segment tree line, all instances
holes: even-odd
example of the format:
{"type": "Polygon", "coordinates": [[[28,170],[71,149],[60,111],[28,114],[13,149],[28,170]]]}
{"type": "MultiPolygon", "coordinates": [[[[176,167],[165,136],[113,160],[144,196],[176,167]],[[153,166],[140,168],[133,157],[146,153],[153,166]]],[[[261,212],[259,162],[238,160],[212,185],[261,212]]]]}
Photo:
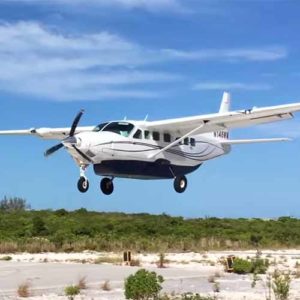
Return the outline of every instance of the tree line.
{"type": "Polygon", "coordinates": [[[28,251],[32,252],[49,251],[80,251],[84,250],[113,251],[131,250],[136,251],[194,251],[232,249],[269,248],[284,248],[300,246],[300,220],[292,217],[282,217],[275,220],[252,219],[240,218],[236,219],[224,218],[202,218],[186,219],[182,217],[173,217],[166,214],[154,215],[143,213],[136,214],[112,213],[89,211],[83,208],[71,212],[64,209],[54,210],[30,210],[30,207],[23,198],[6,198],[0,201],[0,252],[28,251]]]}

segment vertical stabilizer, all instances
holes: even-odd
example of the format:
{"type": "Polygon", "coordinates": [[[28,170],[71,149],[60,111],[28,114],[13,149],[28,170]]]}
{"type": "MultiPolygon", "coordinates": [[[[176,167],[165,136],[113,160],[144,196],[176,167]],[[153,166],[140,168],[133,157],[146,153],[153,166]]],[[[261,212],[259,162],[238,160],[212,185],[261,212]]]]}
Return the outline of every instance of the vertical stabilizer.
{"type": "MultiPolygon", "coordinates": [[[[225,113],[230,111],[230,106],[231,98],[230,93],[226,92],[223,93],[222,101],[220,107],[219,113],[225,113]]],[[[214,132],[214,137],[220,138],[223,139],[228,139],[229,137],[229,133],[227,129],[225,129],[220,131],[214,132]]]]}
{"type": "Polygon", "coordinates": [[[224,92],[223,95],[221,104],[220,108],[219,113],[225,113],[229,111],[230,110],[230,106],[231,98],[230,93],[226,92],[224,92]]]}

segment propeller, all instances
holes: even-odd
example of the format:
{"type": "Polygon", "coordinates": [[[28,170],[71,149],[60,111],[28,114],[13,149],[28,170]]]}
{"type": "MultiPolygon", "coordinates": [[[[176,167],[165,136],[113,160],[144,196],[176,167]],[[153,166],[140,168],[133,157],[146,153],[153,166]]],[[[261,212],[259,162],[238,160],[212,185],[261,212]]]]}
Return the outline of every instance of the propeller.
{"type": "MultiPolygon", "coordinates": [[[[62,142],[50,148],[45,151],[44,156],[46,157],[54,153],[58,150],[65,146],[64,145],[63,142],[64,142],[68,142],[72,144],[75,143],[76,145],[76,138],[74,138],[75,131],[84,112],[84,110],[80,110],[80,111],[76,116],[73,121],[69,134],[69,136],[65,138],[62,142]]],[[[86,155],[82,153],[79,149],[78,150],[74,144],[73,146],[78,153],[86,159],[87,159],[86,155]]]]}

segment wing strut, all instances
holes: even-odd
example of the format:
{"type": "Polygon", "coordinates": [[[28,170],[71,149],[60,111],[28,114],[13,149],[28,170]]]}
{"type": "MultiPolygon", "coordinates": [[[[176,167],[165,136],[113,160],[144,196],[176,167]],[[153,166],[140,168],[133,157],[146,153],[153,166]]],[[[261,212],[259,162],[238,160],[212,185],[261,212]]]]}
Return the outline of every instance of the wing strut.
{"type": "Polygon", "coordinates": [[[173,142],[169,144],[165,147],[161,149],[156,153],[149,156],[147,157],[150,159],[155,157],[161,153],[167,150],[175,145],[180,143],[183,140],[191,135],[195,133],[201,129],[206,125],[207,121],[204,121],[201,125],[194,129],[190,131],[186,134],[181,137],[173,142]]]}

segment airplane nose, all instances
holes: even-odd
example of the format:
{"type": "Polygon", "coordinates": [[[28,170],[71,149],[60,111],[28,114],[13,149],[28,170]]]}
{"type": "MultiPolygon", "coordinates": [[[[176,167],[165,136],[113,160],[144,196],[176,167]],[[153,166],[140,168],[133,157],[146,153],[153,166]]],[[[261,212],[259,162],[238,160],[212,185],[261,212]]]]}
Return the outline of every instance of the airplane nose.
{"type": "Polygon", "coordinates": [[[73,145],[78,146],[79,139],[74,136],[70,136],[68,137],[61,142],[66,146],[69,145],[73,145]]]}

